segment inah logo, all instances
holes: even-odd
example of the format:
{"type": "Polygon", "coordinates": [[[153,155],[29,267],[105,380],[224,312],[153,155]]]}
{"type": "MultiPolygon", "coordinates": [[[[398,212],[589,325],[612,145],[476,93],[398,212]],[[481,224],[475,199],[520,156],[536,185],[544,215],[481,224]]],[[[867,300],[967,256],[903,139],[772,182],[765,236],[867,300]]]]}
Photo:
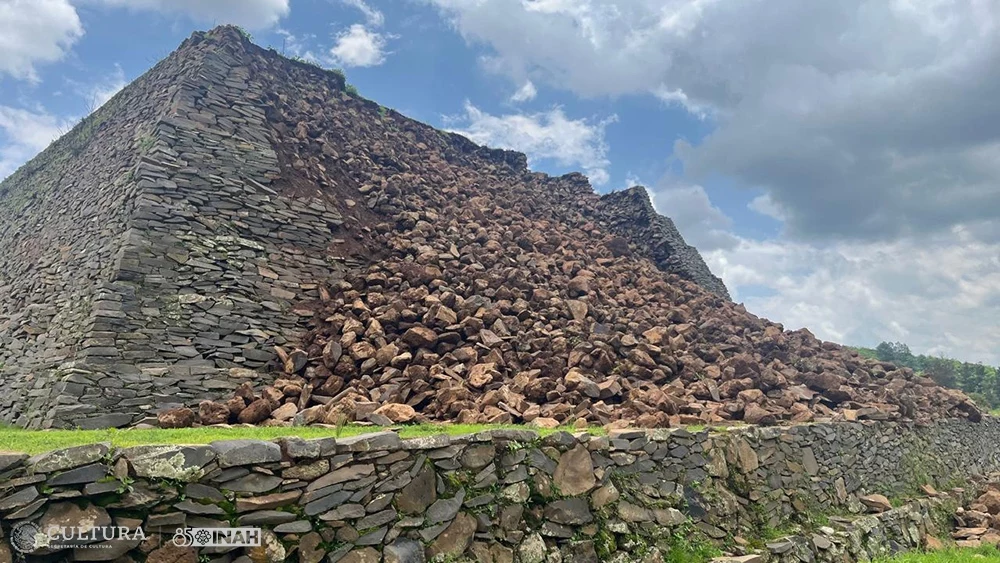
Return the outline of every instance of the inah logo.
{"type": "Polygon", "coordinates": [[[210,547],[257,546],[261,545],[261,528],[256,528],[248,527],[244,528],[177,528],[172,539],[173,543],[180,547],[210,547]]]}
{"type": "Polygon", "coordinates": [[[23,522],[12,527],[10,538],[12,546],[18,551],[22,553],[28,553],[33,551],[38,547],[37,540],[40,530],[36,524],[31,522],[23,522]]]}

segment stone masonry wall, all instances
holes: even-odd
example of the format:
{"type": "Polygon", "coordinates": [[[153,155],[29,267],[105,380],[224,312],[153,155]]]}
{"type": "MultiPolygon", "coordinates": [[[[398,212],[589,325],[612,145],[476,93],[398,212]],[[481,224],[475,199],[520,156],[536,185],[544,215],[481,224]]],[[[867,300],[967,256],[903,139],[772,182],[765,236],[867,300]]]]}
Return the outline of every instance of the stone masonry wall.
{"type": "Polygon", "coordinates": [[[677,274],[720,296],[729,299],[729,293],[721,279],[712,273],[697,250],[686,243],[671,219],[658,214],[653,207],[645,188],[638,186],[607,194],[600,198],[605,212],[604,220],[610,228],[644,250],[643,254],[650,257],[660,269],[677,274]]]}
{"type": "Polygon", "coordinates": [[[338,279],[345,266],[326,259],[326,250],[342,222],[340,213],[320,199],[279,196],[272,183],[281,173],[261,105],[262,84],[248,80],[249,68],[232,43],[220,43],[207,36],[188,40],[193,44],[182,46],[193,66],[172,107],[171,113],[158,122],[151,136],[151,145],[138,169],[138,204],[116,278],[123,317],[119,323],[106,327],[114,333],[114,345],[91,351],[90,364],[99,362],[125,384],[124,391],[93,387],[106,400],[122,399],[119,405],[142,413],[216,397],[248,380],[256,382],[263,377],[259,370],[274,358],[273,345],[298,341],[302,319],[313,313],[295,308],[295,303],[319,298],[318,286],[338,279]]]}
{"type": "MultiPolygon", "coordinates": [[[[757,561],[858,561],[918,546],[928,534],[945,533],[943,517],[956,505],[948,497],[927,499],[874,516],[857,516],[863,509],[858,497],[868,492],[903,493],[929,482],[939,486],[1000,469],[1000,423],[992,419],[979,424],[945,421],[924,427],[892,423],[838,423],[775,428],[743,428],[726,431],[620,431],[604,437],[560,432],[540,438],[535,432],[514,430],[402,440],[392,431],[347,438],[222,441],[206,446],[142,446],[113,451],[103,443],[33,456],[0,454],[0,537],[10,538],[14,526],[33,521],[44,530],[51,525],[141,526],[150,537],[145,541],[111,541],[102,547],[76,548],[74,560],[162,561],[265,562],[416,562],[428,560],[495,562],[662,561],[670,550],[708,540],[735,550],[737,536],[752,539],[792,522],[809,523],[821,514],[830,521],[806,534],[769,542],[757,561]],[[264,528],[264,547],[229,551],[183,548],[169,544],[176,527],[254,526],[264,528]]],[[[41,548],[29,561],[65,560],[69,550],[45,557],[41,548]]],[[[0,562],[12,551],[0,540],[0,562]]]]}
{"type": "Polygon", "coordinates": [[[105,297],[114,293],[111,282],[117,267],[118,254],[130,227],[129,222],[138,189],[133,176],[144,140],[178,89],[173,79],[184,72],[176,55],[164,60],[0,184],[0,307],[0,421],[35,427],[52,418],[72,418],[76,413],[97,410],[96,406],[81,405],[77,397],[89,381],[79,380],[72,365],[86,349],[101,344],[90,337],[104,323],[122,313],[106,308],[105,297]]]}
{"type": "MultiPolygon", "coordinates": [[[[245,381],[258,382],[265,375],[258,370],[273,358],[273,345],[297,339],[305,313],[292,304],[319,297],[318,284],[338,279],[346,265],[324,259],[342,217],[321,199],[280,196],[271,182],[281,173],[261,104],[262,84],[248,81],[249,70],[239,42],[205,34],[190,39],[176,52],[3,184],[0,209],[6,216],[0,229],[0,284],[13,290],[0,298],[0,367],[5,385],[0,400],[0,420],[28,427],[75,426],[86,428],[124,426],[157,409],[218,397],[245,381]]],[[[315,69],[315,75],[334,81],[334,76],[315,69]]]]}

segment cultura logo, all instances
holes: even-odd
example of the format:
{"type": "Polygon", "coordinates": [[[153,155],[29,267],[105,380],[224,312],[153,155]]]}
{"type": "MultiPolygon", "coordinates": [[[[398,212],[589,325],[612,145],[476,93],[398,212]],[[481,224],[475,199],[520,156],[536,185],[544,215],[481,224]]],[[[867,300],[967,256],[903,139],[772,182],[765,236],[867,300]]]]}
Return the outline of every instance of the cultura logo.
{"type": "Polygon", "coordinates": [[[107,542],[115,540],[125,540],[130,541],[147,539],[141,528],[132,529],[120,526],[94,527],[87,526],[81,527],[72,527],[50,526],[42,530],[39,524],[31,522],[23,522],[12,527],[11,534],[11,544],[18,551],[22,553],[32,553],[42,548],[47,548],[54,551],[71,548],[97,548],[108,547],[107,542]]]}

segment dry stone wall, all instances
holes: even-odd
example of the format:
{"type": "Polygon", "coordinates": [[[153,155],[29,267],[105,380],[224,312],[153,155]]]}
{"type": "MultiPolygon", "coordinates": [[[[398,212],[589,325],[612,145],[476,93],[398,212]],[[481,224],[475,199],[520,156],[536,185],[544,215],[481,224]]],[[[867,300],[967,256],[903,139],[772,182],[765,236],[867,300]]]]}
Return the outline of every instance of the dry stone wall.
{"type": "MultiPolygon", "coordinates": [[[[861,495],[879,490],[890,493],[930,482],[939,485],[1000,468],[1000,424],[993,420],[978,424],[945,421],[926,426],[886,423],[841,423],[775,428],[742,428],[725,432],[621,431],[604,437],[561,432],[542,437],[531,431],[505,430],[453,437],[443,435],[404,441],[390,431],[349,438],[222,441],[205,446],[143,446],[114,451],[102,443],[33,456],[0,455],[0,519],[5,537],[23,522],[141,526],[149,536],[145,541],[112,541],[101,548],[77,547],[75,560],[164,561],[272,561],[415,562],[431,560],[494,562],[662,561],[671,551],[703,541],[732,547],[736,537],[754,538],[792,522],[825,521],[806,534],[779,539],[760,547],[762,561],[857,561],[920,545],[927,535],[946,532],[941,516],[954,510],[956,499],[928,498],[882,514],[858,516],[861,495]],[[169,544],[177,527],[202,528],[248,526],[263,528],[264,547],[229,550],[182,548],[169,544]]],[[[69,550],[45,557],[41,548],[29,561],[70,557],[69,550]]],[[[0,539],[0,553],[11,551],[0,539]]]]}
{"type": "Polygon", "coordinates": [[[318,286],[338,279],[345,265],[325,259],[327,245],[335,238],[342,220],[338,212],[321,199],[281,196],[273,182],[281,173],[262,107],[262,84],[249,80],[250,70],[232,43],[218,43],[209,38],[196,38],[184,47],[195,66],[174,102],[171,114],[158,122],[138,171],[139,201],[117,275],[125,291],[120,300],[128,308],[123,324],[116,327],[116,344],[100,353],[136,394],[121,404],[144,412],[216,397],[245,381],[258,382],[264,367],[274,358],[273,345],[298,340],[303,318],[313,314],[294,304],[318,298],[318,286]]]}
{"type": "Polygon", "coordinates": [[[112,281],[124,239],[128,236],[138,188],[133,176],[143,141],[178,89],[173,79],[184,72],[177,57],[169,57],[0,184],[0,308],[0,420],[24,426],[38,426],[54,418],[71,418],[101,409],[99,405],[85,405],[79,399],[93,382],[79,377],[73,366],[90,348],[101,348],[100,327],[123,314],[105,299],[116,293],[112,281]]]}

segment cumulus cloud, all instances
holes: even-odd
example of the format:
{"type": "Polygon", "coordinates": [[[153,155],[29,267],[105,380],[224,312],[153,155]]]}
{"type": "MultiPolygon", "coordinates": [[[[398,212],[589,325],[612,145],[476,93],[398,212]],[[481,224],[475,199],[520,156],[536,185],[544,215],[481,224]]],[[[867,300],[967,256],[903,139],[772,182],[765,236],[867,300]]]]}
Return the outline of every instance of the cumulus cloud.
{"type": "Polygon", "coordinates": [[[886,240],[1000,220],[1000,94],[1000,13],[993,2],[980,0],[851,0],[816,3],[791,0],[724,2],[717,0],[525,0],[517,3],[503,0],[432,0],[464,38],[490,48],[490,68],[517,79],[527,75],[587,97],[647,93],[714,121],[715,131],[695,147],[681,142],[676,148],[691,182],[715,172],[737,179],[737,185],[765,190],[786,215],[788,232],[799,239],[886,240]]]}
{"type": "Polygon", "coordinates": [[[47,146],[73,125],[73,120],[57,117],[41,109],[31,110],[0,105],[0,181],[12,173],[21,165],[47,146]]]}
{"type": "Polygon", "coordinates": [[[510,98],[510,101],[516,103],[520,103],[532,100],[536,97],[537,93],[535,85],[528,79],[510,98]]]}
{"type": "Polygon", "coordinates": [[[787,216],[782,210],[778,204],[774,202],[770,195],[765,193],[754,198],[747,206],[750,210],[760,214],[782,222],[786,220],[787,216]]]}
{"type": "Polygon", "coordinates": [[[366,24],[355,24],[337,34],[335,38],[335,44],[329,51],[328,62],[345,67],[365,67],[378,66],[385,61],[387,54],[386,47],[388,40],[396,37],[391,34],[375,31],[384,24],[384,17],[381,11],[373,8],[363,0],[341,0],[345,4],[357,9],[365,16],[366,24]]]}
{"type": "Polygon", "coordinates": [[[212,24],[234,24],[253,29],[265,29],[274,25],[290,12],[289,0],[96,0],[108,6],[129,8],[135,10],[150,10],[170,14],[183,15],[196,21],[212,24]]]}
{"type": "MultiPolygon", "coordinates": [[[[874,346],[882,341],[904,341],[916,352],[999,365],[1000,311],[1000,243],[985,242],[964,226],[923,237],[905,237],[892,241],[840,241],[819,245],[782,238],[771,240],[755,240],[732,233],[732,219],[711,203],[701,186],[667,184],[651,192],[656,210],[672,217],[687,242],[697,247],[713,272],[724,280],[735,301],[744,303],[751,312],[784,324],[787,329],[808,328],[820,338],[846,344],[874,346]]],[[[758,198],[750,207],[772,212],[765,198],[758,198]]]]}
{"type": "Polygon", "coordinates": [[[891,242],[840,242],[824,247],[798,243],[742,239],[735,248],[714,250],[703,255],[714,273],[723,278],[736,300],[744,302],[750,311],[783,323],[790,329],[806,327],[823,339],[852,344],[873,346],[883,340],[907,342],[915,352],[1000,364],[1000,352],[995,345],[1000,339],[1000,265],[1000,244],[979,242],[960,227],[925,240],[903,239],[891,242]]]}
{"type": "Polygon", "coordinates": [[[363,24],[355,24],[337,35],[335,44],[330,50],[330,55],[335,63],[347,67],[367,67],[381,65],[385,60],[386,35],[369,30],[363,24]]]}
{"type": "Polygon", "coordinates": [[[447,119],[449,123],[458,126],[453,130],[480,144],[524,152],[531,161],[550,160],[563,167],[582,167],[594,185],[603,185],[609,180],[608,165],[608,147],[605,141],[605,128],[618,119],[614,115],[600,120],[568,118],[559,106],[547,111],[530,114],[491,115],[466,101],[464,115],[447,119]]]}
{"type": "Polygon", "coordinates": [[[0,74],[5,73],[17,78],[37,82],[36,65],[61,60],[73,45],[85,33],[75,8],[66,0],[2,0],[0,4],[0,74]]]}

